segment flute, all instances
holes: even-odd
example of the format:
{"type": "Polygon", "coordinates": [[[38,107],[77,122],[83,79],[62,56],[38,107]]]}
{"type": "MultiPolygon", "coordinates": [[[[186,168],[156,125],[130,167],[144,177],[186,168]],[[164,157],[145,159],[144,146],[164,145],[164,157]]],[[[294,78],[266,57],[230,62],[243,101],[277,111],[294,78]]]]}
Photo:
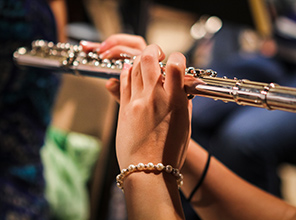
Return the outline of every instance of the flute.
{"type": "MultiPolygon", "coordinates": [[[[192,67],[187,67],[184,74],[192,76],[185,78],[185,90],[188,94],[211,98],[215,100],[221,100],[225,102],[234,102],[239,105],[252,106],[263,108],[270,110],[280,110],[292,112],[296,112],[296,88],[281,86],[274,83],[265,83],[252,81],[244,79],[231,79],[224,77],[217,77],[217,72],[209,69],[208,70],[196,69],[192,67]],[[205,83],[194,83],[194,79],[200,79],[205,83]]],[[[120,59],[114,60],[104,59],[100,59],[98,55],[92,52],[86,53],[82,51],[82,47],[77,45],[72,45],[68,43],[58,43],[56,44],[42,40],[37,40],[32,42],[32,49],[22,47],[15,51],[13,55],[15,61],[18,65],[27,67],[51,70],[64,73],[70,73],[76,75],[81,75],[104,78],[110,78],[112,77],[119,78],[124,63],[133,63],[132,59],[120,59]]],[[[165,73],[165,65],[160,62],[160,69],[165,73]]]]}

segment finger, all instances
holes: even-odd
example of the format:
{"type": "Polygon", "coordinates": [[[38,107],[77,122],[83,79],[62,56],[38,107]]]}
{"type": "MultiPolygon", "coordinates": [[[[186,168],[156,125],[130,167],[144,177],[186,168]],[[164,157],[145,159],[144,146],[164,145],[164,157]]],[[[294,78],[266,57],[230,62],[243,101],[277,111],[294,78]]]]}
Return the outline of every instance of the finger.
{"type": "Polygon", "coordinates": [[[114,78],[110,78],[106,83],[105,86],[110,93],[115,99],[119,104],[120,101],[120,84],[119,80],[114,78]]]}
{"type": "Polygon", "coordinates": [[[120,104],[124,104],[128,102],[129,102],[131,95],[131,72],[132,68],[131,64],[127,63],[124,63],[124,65],[120,75],[120,104]]]}
{"type": "Polygon", "coordinates": [[[184,80],[185,92],[188,94],[195,94],[197,93],[196,86],[200,84],[207,84],[201,79],[190,75],[186,75],[184,76],[184,80]]]}
{"type": "Polygon", "coordinates": [[[138,55],[141,54],[142,51],[138,49],[132,48],[126,46],[118,45],[120,46],[115,46],[109,50],[106,51],[100,54],[99,57],[102,59],[117,59],[124,58],[123,55],[123,54],[127,55],[127,58],[133,58],[133,57],[138,55]]]}
{"type": "Polygon", "coordinates": [[[164,87],[168,94],[172,97],[173,97],[181,95],[187,96],[186,95],[184,88],[184,79],[186,64],[186,60],[184,56],[180,53],[172,53],[168,59],[166,66],[166,74],[165,78],[164,87]]]}
{"type": "Polygon", "coordinates": [[[116,35],[112,35],[103,42],[102,43],[98,51],[100,53],[102,53],[108,50],[117,45],[121,45],[141,50],[141,51],[146,47],[146,43],[143,37],[135,35],[123,34],[114,34],[116,35]]]}
{"type": "MultiPolygon", "coordinates": [[[[189,121],[191,121],[192,115],[192,100],[189,100],[188,103],[188,109],[189,117],[189,121]]],[[[191,129],[188,130],[191,132],[191,129]]]]}
{"type": "Polygon", "coordinates": [[[79,44],[82,46],[83,50],[83,51],[88,52],[94,51],[95,50],[100,47],[101,44],[96,42],[87,41],[81,40],[79,44]]]}
{"type": "Polygon", "coordinates": [[[143,52],[141,56],[141,68],[143,77],[144,87],[148,88],[149,90],[151,86],[153,87],[157,81],[160,81],[161,72],[159,64],[160,57],[161,58],[165,56],[159,46],[155,45],[149,45],[143,52]]]}
{"type": "Polygon", "coordinates": [[[138,95],[142,94],[141,92],[143,89],[143,82],[141,66],[140,59],[141,61],[141,56],[139,56],[135,58],[133,63],[133,67],[131,75],[132,94],[132,97],[136,97],[138,95]]]}

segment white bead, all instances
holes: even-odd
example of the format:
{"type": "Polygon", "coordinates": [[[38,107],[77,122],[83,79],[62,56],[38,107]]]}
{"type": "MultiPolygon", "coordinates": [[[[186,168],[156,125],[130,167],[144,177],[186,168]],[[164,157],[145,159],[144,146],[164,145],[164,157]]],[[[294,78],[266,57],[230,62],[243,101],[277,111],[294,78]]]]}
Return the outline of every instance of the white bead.
{"type": "Polygon", "coordinates": [[[126,175],[128,173],[127,169],[122,169],[121,173],[124,175],[126,175]]]}
{"type": "Polygon", "coordinates": [[[138,170],[143,170],[145,166],[143,163],[139,163],[138,166],[137,164],[138,170]]]}
{"type": "Polygon", "coordinates": [[[119,180],[117,181],[122,180],[123,176],[124,175],[120,174],[116,176],[116,179],[119,180]]]}
{"type": "Polygon", "coordinates": [[[130,172],[135,170],[136,166],[132,164],[131,165],[130,164],[128,168],[130,172]]]}
{"type": "Polygon", "coordinates": [[[154,163],[149,162],[148,164],[139,163],[138,165],[134,165],[132,164],[126,169],[122,169],[121,173],[116,176],[116,183],[119,188],[124,192],[123,187],[123,182],[126,177],[127,176],[132,173],[136,171],[150,170],[151,171],[153,170],[164,171],[168,173],[171,173],[176,179],[179,188],[180,187],[183,185],[183,176],[177,168],[174,168],[170,165],[166,165],[165,167],[162,163],[158,163],[157,165],[152,164],[154,163]]]}
{"type": "Polygon", "coordinates": [[[162,163],[158,163],[156,166],[156,167],[158,171],[162,171],[164,169],[164,165],[162,163]]]}
{"type": "Polygon", "coordinates": [[[148,170],[152,170],[154,168],[154,164],[150,162],[150,163],[147,164],[147,168],[148,170]]]}
{"type": "Polygon", "coordinates": [[[117,187],[122,188],[122,184],[121,183],[117,183],[117,187]]]}

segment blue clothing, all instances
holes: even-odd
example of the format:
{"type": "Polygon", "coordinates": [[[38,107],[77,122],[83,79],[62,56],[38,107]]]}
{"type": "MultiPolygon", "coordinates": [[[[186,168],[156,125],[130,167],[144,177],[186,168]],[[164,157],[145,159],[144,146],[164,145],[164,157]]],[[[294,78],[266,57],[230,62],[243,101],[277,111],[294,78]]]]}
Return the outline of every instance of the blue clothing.
{"type": "Polygon", "coordinates": [[[56,42],[56,26],[54,18],[49,6],[47,0],[0,0],[0,118],[0,211],[0,219],[47,219],[48,213],[47,203],[44,197],[44,187],[43,168],[40,155],[40,150],[44,143],[45,133],[50,120],[51,109],[59,83],[59,77],[51,73],[46,73],[33,70],[18,68],[14,63],[12,57],[14,51],[20,46],[30,47],[32,41],[38,39],[42,39],[56,42]]]}
{"type": "MultiPolygon", "coordinates": [[[[210,151],[222,162],[232,170],[248,181],[277,196],[281,197],[280,184],[280,180],[277,173],[277,169],[280,164],[285,162],[292,163],[296,163],[296,150],[295,146],[296,140],[295,132],[296,126],[296,114],[278,110],[272,111],[254,107],[246,107],[240,106],[235,103],[225,103],[221,101],[215,101],[208,98],[196,97],[193,101],[192,137],[205,148],[210,151]]],[[[238,30],[228,30],[226,25],[217,35],[214,51],[213,61],[209,66],[217,72],[219,77],[226,76],[230,78],[236,77],[240,79],[247,79],[262,82],[274,82],[282,85],[296,87],[296,66],[285,63],[281,59],[275,58],[266,58],[256,54],[243,54],[238,51],[237,43],[232,39],[237,39],[238,30]]]]}

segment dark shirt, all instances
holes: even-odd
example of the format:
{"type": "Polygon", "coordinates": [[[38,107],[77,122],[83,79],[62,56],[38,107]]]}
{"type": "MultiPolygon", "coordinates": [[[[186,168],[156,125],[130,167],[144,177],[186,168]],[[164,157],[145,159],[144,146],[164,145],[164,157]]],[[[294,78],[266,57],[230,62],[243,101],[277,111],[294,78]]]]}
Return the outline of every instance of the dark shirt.
{"type": "Polygon", "coordinates": [[[44,189],[43,168],[40,155],[40,150],[43,145],[46,129],[50,122],[50,117],[51,109],[59,83],[59,79],[55,74],[20,68],[15,65],[12,58],[13,52],[20,46],[30,47],[32,41],[38,39],[42,39],[56,42],[56,29],[54,17],[46,0],[0,0],[0,219],[46,219],[48,215],[47,205],[44,195],[44,189]]]}

